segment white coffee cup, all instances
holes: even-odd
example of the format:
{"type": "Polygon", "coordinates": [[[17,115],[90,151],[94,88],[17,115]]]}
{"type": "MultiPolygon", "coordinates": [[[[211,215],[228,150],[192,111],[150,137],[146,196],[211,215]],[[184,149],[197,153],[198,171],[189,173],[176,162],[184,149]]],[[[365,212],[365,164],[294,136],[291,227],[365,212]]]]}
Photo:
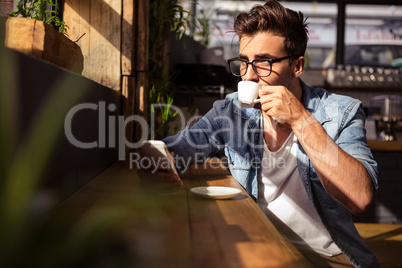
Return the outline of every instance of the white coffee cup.
{"type": "Polygon", "coordinates": [[[260,99],[257,99],[260,87],[261,86],[257,83],[252,81],[240,81],[238,84],[238,99],[240,106],[244,107],[245,108],[250,108],[254,107],[255,103],[259,103],[260,99]]]}

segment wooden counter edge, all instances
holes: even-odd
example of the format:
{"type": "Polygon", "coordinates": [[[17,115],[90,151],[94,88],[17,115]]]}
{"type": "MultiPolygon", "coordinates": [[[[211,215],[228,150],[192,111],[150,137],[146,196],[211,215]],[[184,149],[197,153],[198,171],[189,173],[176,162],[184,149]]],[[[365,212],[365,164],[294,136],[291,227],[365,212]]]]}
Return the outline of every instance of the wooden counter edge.
{"type": "Polygon", "coordinates": [[[367,143],[369,147],[372,151],[393,151],[398,152],[396,151],[402,152],[402,141],[386,141],[372,140],[368,140],[367,143]]]}

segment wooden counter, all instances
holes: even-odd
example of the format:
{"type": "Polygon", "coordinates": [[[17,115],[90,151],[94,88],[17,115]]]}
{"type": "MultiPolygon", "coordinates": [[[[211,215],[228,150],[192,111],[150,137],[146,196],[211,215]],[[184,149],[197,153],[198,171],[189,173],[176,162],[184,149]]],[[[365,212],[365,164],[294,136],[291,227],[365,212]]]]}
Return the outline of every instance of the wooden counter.
{"type": "MultiPolygon", "coordinates": [[[[73,226],[80,222],[89,222],[95,226],[103,222],[108,224],[97,226],[96,230],[114,230],[113,232],[97,233],[98,242],[89,243],[91,249],[100,248],[106,237],[108,241],[117,241],[117,237],[123,241],[124,247],[118,242],[118,252],[127,251],[129,267],[312,267],[297,249],[279,233],[250,197],[219,162],[211,161],[208,167],[193,167],[181,176],[185,186],[173,193],[159,194],[145,192],[142,188],[137,172],[129,167],[128,163],[118,162],[101,174],[55,209],[45,223],[51,226],[73,226]],[[223,200],[204,199],[193,194],[188,190],[193,187],[206,185],[235,187],[242,190],[241,194],[231,199],[223,200]]],[[[97,259],[101,259],[111,252],[116,252],[102,250],[103,254],[97,254],[97,259]]]]}
{"type": "Polygon", "coordinates": [[[402,267],[402,224],[386,224],[354,223],[359,233],[365,242],[369,247],[375,254],[382,268],[383,267],[402,267]]]}
{"type": "Polygon", "coordinates": [[[402,141],[385,141],[373,140],[369,140],[367,141],[368,145],[372,151],[401,151],[402,153],[402,141]]]}

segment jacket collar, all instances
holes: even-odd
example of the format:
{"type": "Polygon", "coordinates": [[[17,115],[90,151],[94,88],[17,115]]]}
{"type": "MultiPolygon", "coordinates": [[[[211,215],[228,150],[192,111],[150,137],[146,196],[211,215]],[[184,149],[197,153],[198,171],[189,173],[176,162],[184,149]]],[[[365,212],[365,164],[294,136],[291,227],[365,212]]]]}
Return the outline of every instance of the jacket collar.
{"type": "Polygon", "coordinates": [[[300,83],[302,87],[303,93],[303,105],[316,119],[321,124],[333,120],[328,115],[323,104],[322,99],[323,96],[320,96],[318,92],[314,88],[307,85],[300,79],[300,83]]]}

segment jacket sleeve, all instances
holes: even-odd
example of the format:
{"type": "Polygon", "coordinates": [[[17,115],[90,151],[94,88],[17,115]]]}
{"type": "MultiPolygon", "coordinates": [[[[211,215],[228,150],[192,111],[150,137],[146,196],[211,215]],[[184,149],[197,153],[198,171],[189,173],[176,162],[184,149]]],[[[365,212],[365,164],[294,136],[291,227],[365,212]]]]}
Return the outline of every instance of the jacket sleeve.
{"type": "Polygon", "coordinates": [[[366,169],[370,175],[373,183],[374,189],[378,190],[378,167],[376,162],[374,159],[370,149],[367,144],[365,125],[365,119],[366,117],[362,107],[362,103],[355,99],[345,110],[340,121],[339,130],[337,137],[335,141],[339,147],[351,156],[360,161],[366,169]]]}
{"type": "Polygon", "coordinates": [[[197,163],[201,163],[205,161],[205,159],[215,154],[223,148],[224,144],[222,133],[222,122],[224,115],[227,111],[230,100],[226,99],[224,100],[220,100],[215,102],[212,109],[196,123],[190,128],[188,126],[183,130],[172,136],[167,137],[163,140],[171,152],[176,162],[177,169],[181,172],[185,170],[188,167],[197,163]]]}

